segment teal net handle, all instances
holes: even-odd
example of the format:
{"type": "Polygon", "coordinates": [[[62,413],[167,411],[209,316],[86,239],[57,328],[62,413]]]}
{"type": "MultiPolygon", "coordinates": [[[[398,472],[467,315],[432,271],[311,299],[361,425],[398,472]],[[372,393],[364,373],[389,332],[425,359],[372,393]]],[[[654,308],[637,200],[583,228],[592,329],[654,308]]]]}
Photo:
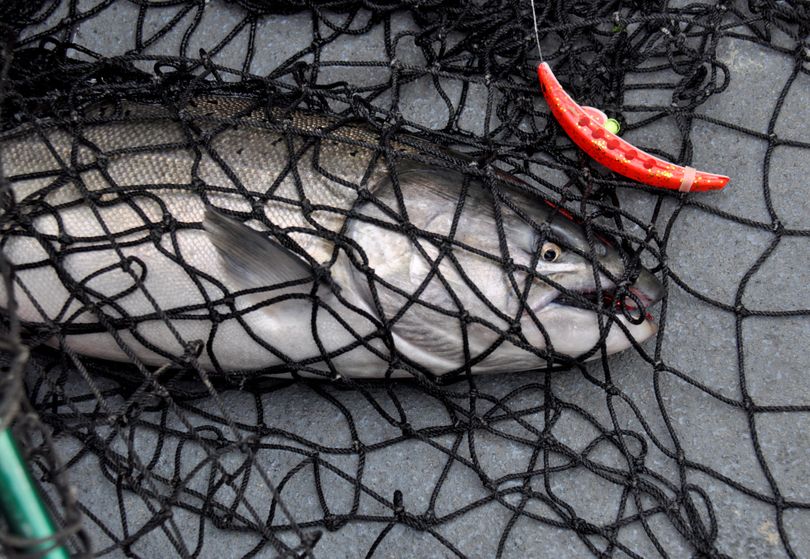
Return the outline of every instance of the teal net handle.
{"type": "Polygon", "coordinates": [[[67,550],[53,539],[56,533],[55,525],[22,458],[22,456],[9,428],[0,430],[0,516],[5,517],[10,533],[21,538],[35,540],[47,540],[33,543],[25,548],[25,552],[44,559],[70,559],[67,550]]]}

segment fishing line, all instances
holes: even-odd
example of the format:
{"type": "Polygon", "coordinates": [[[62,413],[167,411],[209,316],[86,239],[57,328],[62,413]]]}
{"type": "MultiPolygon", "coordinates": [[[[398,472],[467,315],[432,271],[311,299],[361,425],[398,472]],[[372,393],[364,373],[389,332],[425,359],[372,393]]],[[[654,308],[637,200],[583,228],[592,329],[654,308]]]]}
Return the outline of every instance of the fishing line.
{"type": "Polygon", "coordinates": [[[535,4],[534,0],[530,0],[532,12],[532,16],[534,28],[536,42],[538,50],[539,57],[540,63],[544,62],[542,51],[539,39],[539,33],[536,12],[535,4]]]}

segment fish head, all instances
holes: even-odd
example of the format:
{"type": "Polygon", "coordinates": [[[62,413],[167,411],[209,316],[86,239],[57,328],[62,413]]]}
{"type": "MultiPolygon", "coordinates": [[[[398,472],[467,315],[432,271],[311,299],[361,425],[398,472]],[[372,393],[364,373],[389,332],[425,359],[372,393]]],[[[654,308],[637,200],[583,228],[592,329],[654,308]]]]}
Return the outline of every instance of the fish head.
{"type": "MultiPolygon", "coordinates": [[[[512,220],[506,234],[522,240],[523,258],[530,257],[534,272],[532,288],[540,288],[534,297],[529,289],[527,304],[544,328],[536,329],[534,334],[527,336],[540,345],[550,344],[554,351],[564,355],[576,356],[591,352],[597,342],[603,339],[607,354],[611,354],[629,348],[633,341],[642,342],[655,333],[657,328],[648,310],[664,297],[664,288],[654,274],[618,250],[617,244],[604,234],[585,227],[564,210],[545,204],[539,205],[528,205],[527,219],[512,220]]],[[[534,317],[526,317],[521,322],[531,323],[534,317]]]]}
{"type": "Polygon", "coordinates": [[[540,367],[549,356],[593,357],[602,342],[608,353],[618,352],[650,337],[657,329],[645,310],[664,296],[660,282],[646,268],[628,266],[620,253],[606,237],[590,233],[570,216],[536,198],[507,187],[491,189],[454,171],[420,168],[401,173],[396,187],[376,189],[374,201],[360,205],[359,218],[350,220],[347,233],[359,249],[372,275],[357,272],[348,284],[390,322],[392,333],[410,356],[434,371],[458,371],[469,361],[480,357],[474,371],[522,370],[540,367]]]}

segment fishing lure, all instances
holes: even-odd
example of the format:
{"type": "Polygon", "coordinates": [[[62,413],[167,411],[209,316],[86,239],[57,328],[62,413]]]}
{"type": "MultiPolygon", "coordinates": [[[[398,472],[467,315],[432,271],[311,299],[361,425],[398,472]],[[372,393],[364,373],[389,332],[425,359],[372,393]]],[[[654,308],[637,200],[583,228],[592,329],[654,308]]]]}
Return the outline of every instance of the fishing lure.
{"type": "Polygon", "coordinates": [[[564,90],[554,75],[548,63],[542,62],[538,67],[538,74],[541,90],[554,116],[571,139],[593,159],[618,174],[651,186],[683,192],[720,190],[728,183],[730,177],[696,170],[692,167],[676,165],[658,158],[640,150],[616,135],[618,124],[598,109],[577,104],[564,90]]]}

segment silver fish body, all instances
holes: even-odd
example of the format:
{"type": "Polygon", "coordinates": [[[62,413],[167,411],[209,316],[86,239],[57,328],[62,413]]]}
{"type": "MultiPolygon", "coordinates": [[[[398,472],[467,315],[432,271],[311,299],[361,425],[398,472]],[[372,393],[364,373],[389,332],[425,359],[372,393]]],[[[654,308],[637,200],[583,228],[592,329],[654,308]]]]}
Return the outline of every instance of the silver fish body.
{"type": "MultiPolygon", "coordinates": [[[[648,338],[656,329],[649,319],[635,325],[619,314],[613,319],[571,303],[577,294],[594,293],[597,281],[609,292],[625,269],[615,249],[598,241],[595,272],[583,230],[547,206],[504,187],[502,197],[456,172],[408,160],[414,150],[406,142],[396,144],[383,156],[379,137],[369,130],[310,115],[295,114],[286,119],[250,109],[246,102],[207,98],[184,110],[181,120],[143,104],[116,111],[95,110],[74,136],[50,122],[13,131],[0,138],[0,156],[17,205],[3,223],[2,250],[15,267],[20,317],[28,323],[52,324],[64,334],[64,343],[79,354],[162,366],[195,351],[201,368],[231,371],[262,370],[281,365],[303,372],[372,377],[419,369],[438,375],[470,367],[474,373],[538,368],[546,363],[546,349],[564,356],[580,356],[602,343],[610,354],[648,338]],[[265,214],[250,227],[240,221],[257,207],[265,214]],[[601,340],[599,322],[609,331],[601,340]]],[[[643,270],[633,291],[645,306],[660,299],[660,284],[643,270]]]]}

